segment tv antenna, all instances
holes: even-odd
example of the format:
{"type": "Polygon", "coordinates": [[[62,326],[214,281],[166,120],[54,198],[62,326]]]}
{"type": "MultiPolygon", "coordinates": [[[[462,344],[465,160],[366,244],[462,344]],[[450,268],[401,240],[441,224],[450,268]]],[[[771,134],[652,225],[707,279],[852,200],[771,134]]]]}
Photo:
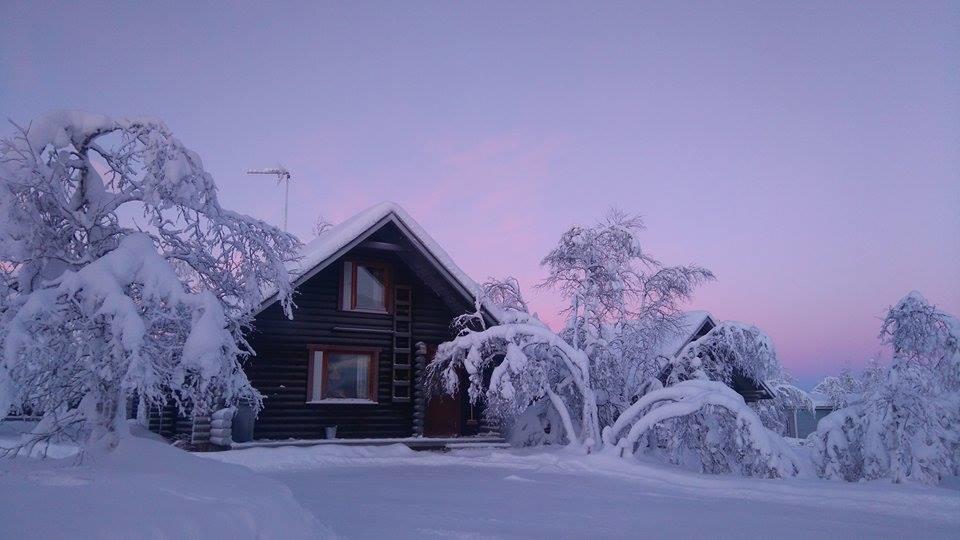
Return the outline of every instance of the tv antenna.
{"type": "Polygon", "coordinates": [[[247,174],[255,174],[276,175],[278,184],[283,183],[284,185],[284,200],[283,223],[283,229],[285,233],[287,230],[289,195],[289,185],[291,177],[290,172],[280,165],[279,167],[264,169],[252,169],[247,171],[247,174]]]}

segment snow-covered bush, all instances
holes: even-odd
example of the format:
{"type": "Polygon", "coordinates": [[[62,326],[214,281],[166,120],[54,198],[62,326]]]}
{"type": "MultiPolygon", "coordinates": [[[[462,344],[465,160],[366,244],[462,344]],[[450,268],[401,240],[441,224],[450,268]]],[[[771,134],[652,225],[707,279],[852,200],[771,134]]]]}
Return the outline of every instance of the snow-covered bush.
{"type": "Polygon", "coordinates": [[[960,472],[960,351],[960,321],[927,302],[919,293],[912,292],[890,309],[882,325],[881,340],[893,350],[893,361],[889,368],[873,375],[858,397],[849,401],[848,406],[832,413],[819,422],[818,430],[810,436],[815,448],[814,461],[820,476],[849,480],[891,478],[895,483],[909,479],[936,484],[942,477],[960,472]]]}
{"type": "Polygon", "coordinates": [[[562,425],[562,420],[559,416],[556,408],[551,405],[549,399],[539,399],[516,416],[506,419],[507,431],[506,435],[509,443],[513,446],[519,447],[551,445],[560,445],[565,441],[563,430],[557,428],[562,425]]]}
{"type": "Polygon", "coordinates": [[[70,434],[112,448],[124,423],[126,397],[133,396],[148,406],[161,406],[170,399],[185,413],[247,398],[258,406],[260,397],[248,382],[238,362],[252,351],[242,336],[266,290],[275,291],[289,314],[292,290],[285,264],[295,257],[299,244],[296,238],[258,220],[221,208],[215,184],[196,154],[182,145],[159,120],[123,119],[63,111],[35,121],[0,142],[0,336],[0,416],[13,409],[45,415],[36,438],[70,434]]]}
{"type": "Polygon", "coordinates": [[[608,448],[617,448],[621,455],[632,454],[642,447],[650,452],[663,454],[668,461],[682,465],[695,460],[701,471],[711,473],[737,472],[748,476],[777,477],[795,476],[802,472],[801,462],[780,436],[765,427],[757,413],[746,404],[741,396],[721,382],[692,379],[650,392],[641,398],[623,413],[613,425],[604,429],[603,438],[608,448]]]}

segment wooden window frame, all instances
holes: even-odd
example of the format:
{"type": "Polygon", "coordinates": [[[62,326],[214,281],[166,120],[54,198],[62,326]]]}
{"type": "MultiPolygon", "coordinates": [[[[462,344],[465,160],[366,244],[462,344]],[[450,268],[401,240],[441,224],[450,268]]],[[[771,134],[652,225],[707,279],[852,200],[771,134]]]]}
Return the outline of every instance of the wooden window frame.
{"type": "Polygon", "coordinates": [[[378,393],[380,348],[356,347],[340,345],[309,345],[308,350],[308,364],[306,404],[315,404],[354,405],[379,404],[379,399],[378,393]],[[370,364],[368,368],[368,400],[352,398],[326,398],[321,394],[318,399],[314,399],[315,357],[316,352],[322,352],[323,354],[320,364],[321,374],[321,393],[323,389],[322,382],[326,380],[326,369],[328,354],[334,353],[349,354],[362,354],[370,356],[370,364]]]}
{"type": "Polygon", "coordinates": [[[338,307],[339,311],[390,315],[393,311],[393,285],[390,265],[384,261],[359,258],[345,258],[340,265],[340,277],[338,285],[338,307]],[[357,308],[357,265],[366,266],[382,270],[384,275],[384,310],[357,308]],[[349,307],[344,307],[345,302],[344,295],[344,276],[346,263],[351,263],[351,273],[349,307]]]}

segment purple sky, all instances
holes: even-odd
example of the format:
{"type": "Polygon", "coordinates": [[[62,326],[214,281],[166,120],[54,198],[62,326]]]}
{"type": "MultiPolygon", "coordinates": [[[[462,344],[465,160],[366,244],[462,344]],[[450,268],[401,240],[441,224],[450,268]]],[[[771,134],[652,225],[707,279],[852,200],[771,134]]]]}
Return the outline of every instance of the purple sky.
{"type": "MultiPolygon", "coordinates": [[[[594,222],[611,204],[646,216],[645,246],[667,263],[697,262],[714,270],[720,280],[701,289],[694,304],[719,318],[754,322],[773,336],[784,364],[806,384],[845,365],[857,367],[877,352],[878,316],[912,288],[949,311],[960,314],[960,8],[956,2],[782,3],[667,3],[603,6],[501,3],[340,3],[323,6],[158,6],[136,3],[65,5],[7,1],[0,4],[0,116],[23,122],[54,108],[74,108],[113,115],[160,116],[183,141],[202,155],[228,206],[279,224],[283,194],[263,177],[244,176],[245,169],[283,163],[293,172],[290,229],[306,239],[317,214],[336,221],[385,198],[402,203],[473,276],[515,274],[526,287],[543,278],[538,262],[569,224],[594,222]]],[[[527,290],[544,319],[556,321],[557,297],[527,290]]]]}

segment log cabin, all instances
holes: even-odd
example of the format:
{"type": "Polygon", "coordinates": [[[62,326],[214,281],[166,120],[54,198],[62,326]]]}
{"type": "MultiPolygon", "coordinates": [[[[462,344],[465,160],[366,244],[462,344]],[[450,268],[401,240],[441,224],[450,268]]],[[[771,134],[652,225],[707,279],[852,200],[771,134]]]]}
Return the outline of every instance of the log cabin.
{"type": "MultiPolygon", "coordinates": [[[[292,320],[285,316],[278,300],[272,296],[259,308],[249,340],[257,355],[244,366],[253,386],[264,395],[263,408],[254,423],[252,437],[258,440],[323,439],[335,429],[336,439],[383,439],[417,437],[456,438],[490,432],[480,408],[457,396],[427,398],[422,382],[424,368],[434,347],[453,337],[450,326],[453,317],[474,309],[477,286],[446,253],[400,206],[385,202],[365,210],[325,232],[304,247],[302,259],[294,270],[295,304],[292,320]]],[[[496,324],[495,308],[484,307],[481,312],[489,324],[496,324]]],[[[242,442],[246,435],[234,433],[234,439],[242,442]]]]}

